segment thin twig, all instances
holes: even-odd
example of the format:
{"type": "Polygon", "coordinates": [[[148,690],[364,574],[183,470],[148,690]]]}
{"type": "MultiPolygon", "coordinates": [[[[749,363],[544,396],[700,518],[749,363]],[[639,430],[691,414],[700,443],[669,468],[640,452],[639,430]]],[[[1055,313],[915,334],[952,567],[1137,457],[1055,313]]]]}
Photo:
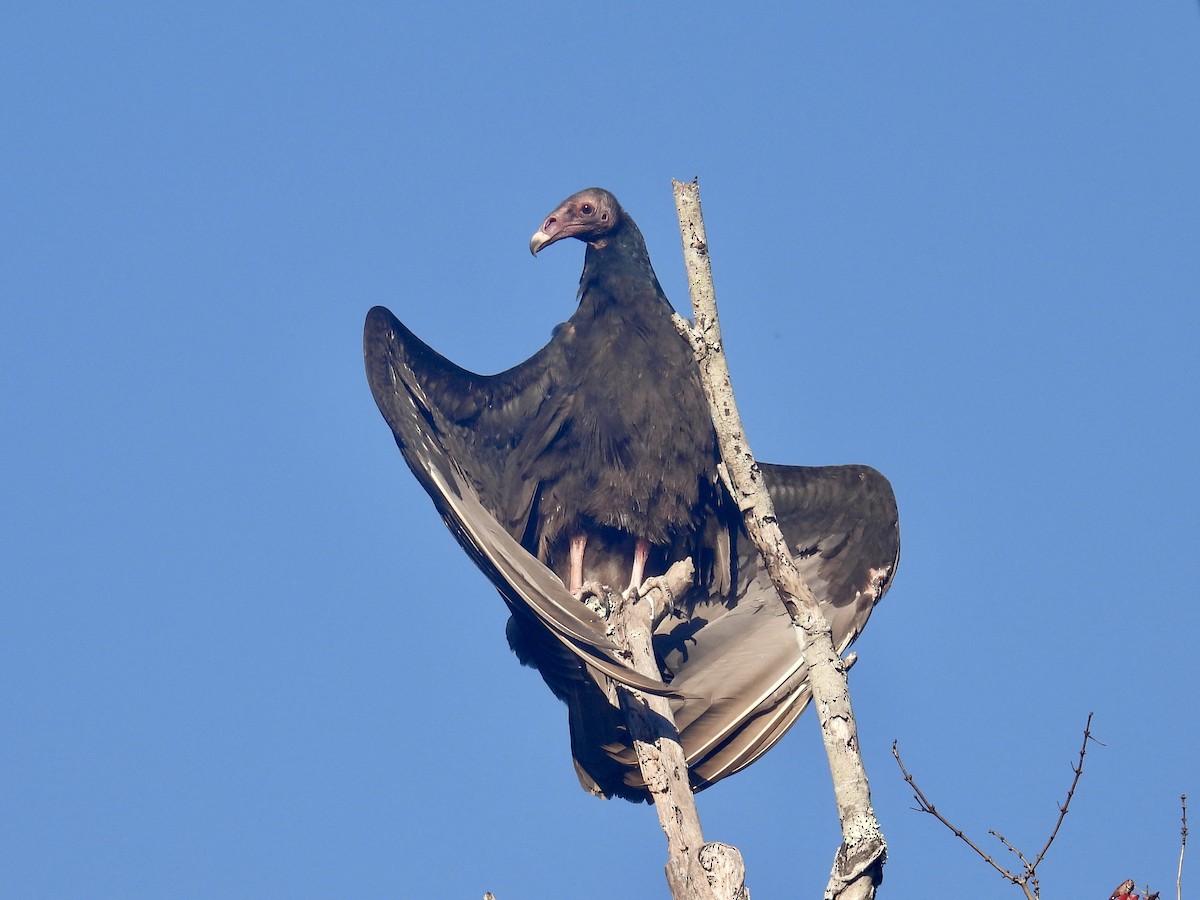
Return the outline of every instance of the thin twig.
{"type": "Polygon", "coordinates": [[[1074,777],[1064,802],[1059,808],[1060,812],[1052,832],[1031,866],[1029,868],[1031,872],[1037,868],[1055,839],[1066,815],[1082,774],[1084,758],[1086,754],[1088,742],[1092,739],[1090,727],[1094,712],[1089,712],[1079,753],[1078,764],[1073,768],[1074,777]]]}
{"type": "Polygon", "coordinates": [[[1188,832],[1187,821],[1187,795],[1182,793],[1181,798],[1182,815],[1181,836],[1181,847],[1177,872],[1177,900],[1181,900],[1182,896],[1181,888],[1184,857],[1188,832]]]}
{"type": "Polygon", "coordinates": [[[976,844],[973,840],[941,814],[933,803],[929,801],[903,763],[898,748],[898,742],[894,741],[892,751],[905,781],[914,792],[914,798],[918,805],[914,810],[932,815],[956,836],[964,842],[1003,877],[1015,884],[1021,885],[1022,879],[995,861],[993,857],[976,844]]]}

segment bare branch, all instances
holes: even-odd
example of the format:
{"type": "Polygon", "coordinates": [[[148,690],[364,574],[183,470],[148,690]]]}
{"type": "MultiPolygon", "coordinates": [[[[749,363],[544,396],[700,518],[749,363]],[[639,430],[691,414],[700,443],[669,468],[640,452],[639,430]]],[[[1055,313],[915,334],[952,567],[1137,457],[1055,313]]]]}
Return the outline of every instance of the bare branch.
{"type": "Polygon", "coordinates": [[[1018,857],[1027,872],[1030,867],[1029,861],[1025,857],[1021,851],[1014,846],[1000,833],[993,829],[989,829],[988,833],[997,839],[1005,848],[1018,857]]]}
{"type": "Polygon", "coordinates": [[[869,787],[861,758],[844,666],[834,648],[830,629],[812,592],[796,570],[787,545],[777,525],[770,497],[762,482],[762,474],[749,447],[734,399],[719,327],[707,239],[700,207],[698,184],[673,182],[695,322],[694,328],[677,319],[676,324],[693,346],[720,445],[724,477],[742,513],[747,532],[757,547],[794,625],[797,642],[808,668],[809,683],[820,724],[833,781],[843,838],[824,897],[829,898],[872,898],[881,879],[887,848],[871,805],[869,787]]]}
{"type": "MultiPolygon", "coordinates": [[[[620,687],[620,702],[647,789],[654,803],[668,846],[667,878],[674,900],[750,900],[744,885],[744,864],[738,849],[722,843],[704,844],[701,826],[690,783],[686,758],[682,749],[670,705],[665,698],[648,696],[620,687]]],[[[603,593],[603,606],[609,610],[615,639],[630,655],[630,665],[639,673],[655,677],[660,675],[652,643],[654,609],[668,606],[668,591],[679,590],[691,580],[693,565],[690,559],[675,563],[665,576],[647,584],[643,593],[632,589],[622,596],[602,586],[589,586],[590,590],[603,593]]]]}
{"type": "Polygon", "coordinates": [[[913,790],[917,804],[917,811],[932,815],[969,846],[1004,878],[1020,888],[1030,900],[1040,897],[1040,886],[1036,871],[1057,835],[1068,811],[1083,771],[1083,764],[1089,742],[1101,743],[1092,736],[1090,726],[1094,713],[1089,712],[1077,763],[1072,768],[1074,776],[1065,800],[1059,807],[1059,814],[1051,833],[1037,856],[1031,861],[1017,848],[995,829],[988,832],[1021,861],[1023,872],[1017,874],[1002,866],[941,814],[926,797],[904,765],[899,754],[897,741],[893,743],[893,753],[905,781],[913,790]]]}
{"type": "Polygon", "coordinates": [[[1031,872],[1035,870],[1045,856],[1048,850],[1055,839],[1066,815],[1083,771],[1083,765],[1088,743],[1092,738],[1090,730],[1090,724],[1094,715],[1094,711],[1088,714],[1077,765],[1073,768],[1074,777],[1064,802],[1059,808],[1060,812],[1054,827],[1045,844],[1029,868],[1031,872]]]}
{"type": "Polygon", "coordinates": [[[1182,793],[1181,798],[1182,815],[1181,834],[1181,847],[1177,872],[1177,900],[1181,900],[1182,896],[1181,888],[1182,880],[1182,872],[1188,832],[1187,821],[1187,795],[1182,793]]]}
{"type": "MultiPolygon", "coordinates": [[[[898,742],[893,741],[892,751],[905,781],[914,792],[914,798],[918,805],[916,810],[933,816],[972,849],[1004,878],[1015,884],[1020,885],[1023,879],[999,864],[990,854],[981,848],[960,829],[943,816],[924,794],[904,765],[898,749],[898,742]]],[[[1000,838],[1007,846],[1007,842],[1000,838]]]]}

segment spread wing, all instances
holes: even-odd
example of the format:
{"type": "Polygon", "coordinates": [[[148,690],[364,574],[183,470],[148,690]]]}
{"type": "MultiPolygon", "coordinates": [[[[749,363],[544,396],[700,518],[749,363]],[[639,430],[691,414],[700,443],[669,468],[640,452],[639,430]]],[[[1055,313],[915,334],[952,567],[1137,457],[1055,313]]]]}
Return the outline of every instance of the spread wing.
{"type": "MultiPolygon", "coordinates": [[[[832,630],[835,651],[843,654],[858,636],[889,583],[899,556],[898,516],[894,494],[885,477],[866,466],[802,467],[763,465],[763,472],[781,527],[801,575],[813,591],[832,630]]],[[[758,553],[743,536],[739,544],[739,600],[724,626],[713,633],[711,653],[724,654],[726,645],[736,645],[748,660],[728,667],[729,681],[717,682],[702,661],[696,670],[698,678],[672,684],[687,695],[707,689],[714,700],[691,724],[698,731],[690,754],[698,757],[694,777],[706,784],[746,767],[780,739],[808,704],[807,670],[797,650],[796,636],[758,553]],[[741,723],[732,728],[721,721],[741,723]]]]}
{"type": "MultiPolygon", "coordinates": [[[[731,591],[699,584],[656,629],[655,648],[670,679],[670,687],[626,668],[605,633],[605,624],[521,544],[537,487],[535,461],[571,416],[569,392],[561,390],[564,369],[563,348],[554,340],[524,363],[496,376],[481,376],[462,369],[430,349],[383,308],[373,309],[367,317],[364,348],[368,379],[377,402],[407,462],[460,544],[499,590],[512,611],[517,631],[538,641],[537,647],[512,645],[524,662],[535,662],[550,686],[570,705],[573,753],[582,784],[594,792],[644,800],[645,791],[620,713],[609,700],[602,675],[647,692],[669,696],[697,790],[747,766],[778,741],[806,707],[810,690],[794,630],[759,558],[734,516],[724,523],[737,565],[731,591]],[[532,619],[545,629],[519,627],[532,619]]],[[[886,478],[866,466],[798,467],[763,465],[764,476],[792,555],[831,623],[836,650],[843,653],[861,631],[895,571],[899,548],[896,502],[886,478]]]]}
{"type": "Polygon", "coordinates": [[[374,307],[367,315],[364,333],[364,354],[367,376],[376,401],[411,467],[414,463],[405,450],[404,437],[423,433],[457,464],[474,489],[481,503],[513,534],[522,534],[532,505],[536,482],[529,477],[528,463],[548,447],[570,413],[571,397],[555,389],[561,384],[565,366],[560,342],[554,339],[530,359],[498,375],[483,376],[461,368],[429,347],[383,307],[374,307]],[[422,421],[415,425],[407,420],[408,404],[395,398],[401,384],[420,412],[422,421]]]}
{"type": "Polygon", "coordinates": [[[606,637],[604,621],[569,593],[559,578],[522,547],[512,534],[521,532],[520,521],[532,502],[506,462],[521,442],[552,439],[556,420],[567,413],[554,405],[554,366],[557,350],[553,342],[525,363],[496,376],[480,376],[456,366],[423,343],[385,309],[376,306],[367,316],[364,334],[364,357],[370,387],[405,459],[457,541],[500,592],[515,613],[531,615],[584,664],[626,685],[658,695],[672,695],[676,691],[627,667],[616,654],[617,646],[606,637]]]}
{"type": "MultiPolygon", "coordinates": [[[[807,669],[800,655],[794,629],[759,556],[740,528],[735,539],[739,566],[734,599],[716,595],[691,599],[687,613],[665,619],[656,632],[655,647],[681,696],[671,703],[696,790],[747,767],[781,738],[803,711],[809,700],[807,669]]],[[[765,479],[793,558],[831,624],[835,649],[842,654],[859,634],[890,581],[900,553],[895,495],[885,477],[866,466],[802,467],[763,465],[765,479]]],[[[583,761],[613,793],[614,764],[623,770],[623,784],[614,792],[637,799],[645,790],[631,750],[610,745],[606,761],[593,749],[583,761]]],[[[595,743],[605,729],[593,721],[589,738],[595,743]]],[[[582,734],[573,744],[576,753],[588,753],[582,734]]]]}

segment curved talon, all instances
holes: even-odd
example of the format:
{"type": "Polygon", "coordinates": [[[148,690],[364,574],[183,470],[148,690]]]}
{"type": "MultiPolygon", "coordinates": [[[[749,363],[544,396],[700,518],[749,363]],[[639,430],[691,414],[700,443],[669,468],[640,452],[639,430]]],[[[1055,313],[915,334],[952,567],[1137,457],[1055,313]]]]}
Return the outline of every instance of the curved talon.
{"type": "Polygon", "coordinates": [[[657,618],[654,600],[652,595],[653,590],[644,592],[639,588],[637,591],[637,600],[643,600],[649,605],[651,629],[657,624],[657,618]]]}

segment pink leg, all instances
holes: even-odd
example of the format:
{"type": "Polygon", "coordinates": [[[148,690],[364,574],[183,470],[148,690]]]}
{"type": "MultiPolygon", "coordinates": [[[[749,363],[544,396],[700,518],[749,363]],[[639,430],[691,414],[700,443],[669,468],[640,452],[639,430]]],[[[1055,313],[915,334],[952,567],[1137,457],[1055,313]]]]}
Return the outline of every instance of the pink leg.
{"type": "Polygon", "coordinates": [[[583,585],[583,566],[584,552],[587,539],[586,534],[580,534],[571,537],[569,545],[570,560],[569,589],[572,593],[578,593],[583,585]]]}
{"type": "Polygon", "coordinates": [[[648,557],[650,546],[649,542],[644,539],[637,539],[633,559],[630,589],[640,588],[644,575],[645,564],[648,557]]]}

